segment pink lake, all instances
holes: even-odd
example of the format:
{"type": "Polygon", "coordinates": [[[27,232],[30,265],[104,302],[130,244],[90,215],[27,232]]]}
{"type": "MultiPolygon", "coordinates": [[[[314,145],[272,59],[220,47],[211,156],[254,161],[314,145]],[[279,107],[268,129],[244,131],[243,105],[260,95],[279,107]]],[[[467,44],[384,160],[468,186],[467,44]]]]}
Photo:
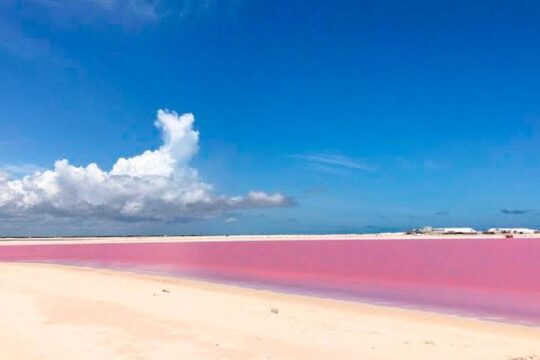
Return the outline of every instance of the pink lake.
{"type": "Polygon", "coordinates": [[[40,262],[70,264],[122,269],[171,275],[187,276],[248,286],[351,300],[358,300],[463,314],[492,319],[540,324],[540,239],[529,238],[515,239],[435,239],[389,240],[319,240],[202,242],[102,243],[67,244],[55,243],[39,245],[0,245],[0,261],[40,262]]]}

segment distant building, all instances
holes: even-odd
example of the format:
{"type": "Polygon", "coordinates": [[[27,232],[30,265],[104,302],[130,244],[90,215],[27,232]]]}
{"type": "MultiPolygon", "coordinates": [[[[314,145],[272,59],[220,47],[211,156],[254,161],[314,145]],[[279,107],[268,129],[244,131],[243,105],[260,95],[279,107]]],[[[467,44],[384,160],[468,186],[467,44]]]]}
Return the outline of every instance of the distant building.
{"type": "Polygon", "coordinates": [[[447,235],[456,235],[460,234],[467,235],[473,235],[479,233],[475,229],[468,227],[464,227],[442,228],[435,228],[427,226],[420,229],[414,229],[408,232],[410,234],[424,234],[447,235]]]}
{"type": "Polygon", "coordinates": [[[431,233],[436,234],[451,235],[466,234],[470,235],[477,234],[479,232],[472,228],[468,227],[455,227],[451,228],[434,228],[431,233]]]}
{"type": "Polygon", "coordinates": [[[534,229],[524,228],[491,228],[486,231],[487,234],[534,234],[539,233],[539,231],[534,229]]]}

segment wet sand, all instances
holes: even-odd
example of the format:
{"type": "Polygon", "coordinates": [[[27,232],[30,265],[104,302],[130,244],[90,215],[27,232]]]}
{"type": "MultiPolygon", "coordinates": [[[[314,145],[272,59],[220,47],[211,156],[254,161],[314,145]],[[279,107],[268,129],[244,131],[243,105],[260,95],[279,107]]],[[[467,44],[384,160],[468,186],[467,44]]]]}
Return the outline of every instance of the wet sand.
{"type": "Polygon", "coordinates": [[[339,359],[513,359],[540,359],[540,328],[484,321],[468,318],[357,303],[277,293],[175,278],[136,274],[118,271],[39,264],[0,264],[0,359],[339,359]]]}

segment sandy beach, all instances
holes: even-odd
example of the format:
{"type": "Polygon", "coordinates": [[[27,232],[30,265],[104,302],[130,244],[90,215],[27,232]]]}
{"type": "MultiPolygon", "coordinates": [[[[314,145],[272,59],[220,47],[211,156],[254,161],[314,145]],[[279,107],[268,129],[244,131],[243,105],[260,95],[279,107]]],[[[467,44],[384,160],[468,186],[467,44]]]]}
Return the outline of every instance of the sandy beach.
{"type": "Polygon", "coordinates": [[[0,268],[0,359],[353,359],[540,359],[540,328],[491,322],[432,313],[349,302],[276,293],[176,278],[137,274],[119,271],[40,264],[17,264],[1,263],[0,268]]]}

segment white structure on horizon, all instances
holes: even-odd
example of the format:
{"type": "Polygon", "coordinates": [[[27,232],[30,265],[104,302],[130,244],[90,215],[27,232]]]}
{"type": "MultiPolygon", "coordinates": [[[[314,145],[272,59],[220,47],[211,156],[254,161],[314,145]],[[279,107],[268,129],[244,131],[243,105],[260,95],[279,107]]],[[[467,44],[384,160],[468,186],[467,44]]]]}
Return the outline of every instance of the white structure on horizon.
{"type": "Polygon", "coordinates": [[[433,228],[431,233],[436,234],[452,235],[463,234],[473,235],[474,234],[479,234],[477,233],[479,232],[472,228],[468,227],[454,227],[450,228],[433,228]]]}
{"type": "Polygon", "coordinates": [[[526,228],[489,228],[486,233],[493,234],[534,234],[539,232],[538,230],[526,228]]]}
{"type": "Polygon", "coordinates": [[[435,228],[428,226],[426,226],[420,229],[413,229],[408,233],[415,234],[425,234],[448,235],[459,235],[457,234],[472,235],[480,233],[473,228],[467,227],[462,227],[440,228],[435,228]]]}

